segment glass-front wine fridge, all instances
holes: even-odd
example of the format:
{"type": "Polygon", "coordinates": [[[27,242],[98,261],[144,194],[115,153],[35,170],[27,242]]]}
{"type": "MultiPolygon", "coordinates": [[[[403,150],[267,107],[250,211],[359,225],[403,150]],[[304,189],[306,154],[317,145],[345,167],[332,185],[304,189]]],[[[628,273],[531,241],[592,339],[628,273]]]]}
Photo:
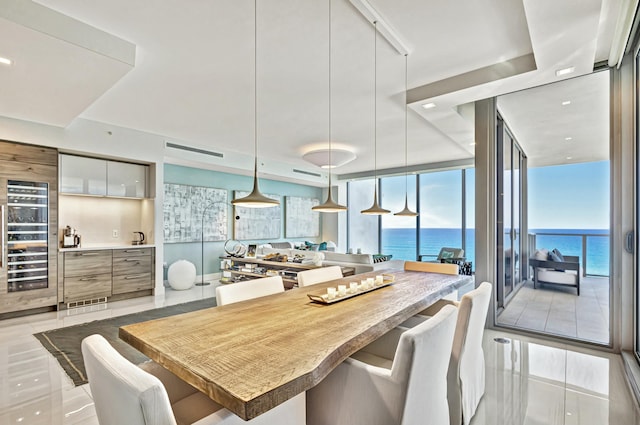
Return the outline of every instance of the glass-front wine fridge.
{"type": "Polygon", "coordinates": [[[58,309],[61,288],[58,284],[58,238],[57,213],[58,191],[58,153],[55,149],[0,140],[0,319],[26,314],[58,309]]]}
{"type": "Polygon", "coordinates": [[[44,288],[48,288],[48,252],[49,216],[48,212],[49,198],[48,183],[17,180],[8,180],[7,187],[7,273],[8,292],[25,291],[44,288]]]}

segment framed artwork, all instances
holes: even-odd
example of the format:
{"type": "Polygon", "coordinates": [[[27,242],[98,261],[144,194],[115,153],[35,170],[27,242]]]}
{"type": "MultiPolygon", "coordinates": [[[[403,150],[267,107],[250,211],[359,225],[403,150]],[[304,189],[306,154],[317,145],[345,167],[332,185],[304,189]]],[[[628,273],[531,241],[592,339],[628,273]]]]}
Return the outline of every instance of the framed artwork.
{"type": "MultiPolygon", "coordinates": [[[[239,218],[233,221],[234,225],[234,239],[239,240],[254,240],[277,239],[281,238],[282,216],[282,210],[280,204],[279,206],[264,208],[251,208],[234,206],[234,216],[239,218]]],[[[248,195],[250,192],[238,191],[234,191],[234,200],[248,195]]],[[[264,195],[270,198],[280,200],[280,195],[264,195]]]]}
{"type": "Polygon", "coordinates": [[[164,235],[164,243],[201,242],[204,234],[204,241],[222,241],[228,239],[227,208],[227,191],[223,189],[168,183],[164,183],[163,219],[164,235]]]}
{"type": "Polygon", "coordinates": [[[256,256],[256,251],[257,245],[255,244],[249,244],[247,250],[246,257],[249,258],[255,258],[256,256]]]}
{"type": "Polygon", "coordinates": [[[285,238],[317,237],[320,236],[320,213],[313,211],[311,208],[320,204],[319,199],[315,198],[298,197],[292,196],[287,196],[285,202],[285,238]]]}

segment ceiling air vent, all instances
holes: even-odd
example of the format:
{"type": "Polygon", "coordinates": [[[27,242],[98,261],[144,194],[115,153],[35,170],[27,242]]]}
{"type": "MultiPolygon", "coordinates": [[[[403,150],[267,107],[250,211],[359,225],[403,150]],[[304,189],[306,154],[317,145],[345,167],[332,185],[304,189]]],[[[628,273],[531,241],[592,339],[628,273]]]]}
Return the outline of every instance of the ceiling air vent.
{"type": "Polygon", "coordinates": [[[207,155],[220,158],[222,158],[225,156],[221,153],[215,152],[197,148],[177,144],[173,143],[167,142],[165,147],[170,148],[177,149],[192,152],[207,155]]]}
{"type": "Polygon", "coordinates": [[[307,175],[315,177],[322,177],[322,175],[318,173],[311,172],[297,169],[293,169],[293,172],[307,175]]]}

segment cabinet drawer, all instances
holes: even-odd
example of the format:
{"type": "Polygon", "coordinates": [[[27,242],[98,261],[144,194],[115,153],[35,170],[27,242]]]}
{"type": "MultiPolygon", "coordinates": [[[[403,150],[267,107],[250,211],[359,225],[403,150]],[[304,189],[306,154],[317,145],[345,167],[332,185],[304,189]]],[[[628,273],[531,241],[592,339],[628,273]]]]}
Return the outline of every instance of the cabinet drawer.
{"type": "Polygon", "coordinates": [[[113,258],[120,257],[143,256],[151,256],[151,248],[131,248],[129,249],[121,249],[113,250],[113,258]]]}
{"type": "Polygon", "coordinates": [[[113,294],[119,294],[138,291],[141,290],[150,289],[153,287],[151,277],[151,272],[146,272],[148,273],[135,274],[120,276],[113,276],[113,294]]]}
{"type": "Polygon", "coordinates": [[[96,250],[94,251],[88,251],[66,252],[64,256],[64,276],[83,276],[107,273],[111,273],[112,263],[112,254],[111,250],[96,250]]]}
{"type": "Polygon", "coordinates": [[[105,274],[98,274],[75,277],[65,277],[64,282],[64,302],[68,303],[69,302],[111,296],[112,288],[112,282],[111,273],[105,274]]]}
{"type": "Polygon", "coordinates": [[[113,276],[122,275],[126,275],[146,273],[151,271],[151,256],[135,256],[133,257],[121,257],[113,259],[113,276]]]}

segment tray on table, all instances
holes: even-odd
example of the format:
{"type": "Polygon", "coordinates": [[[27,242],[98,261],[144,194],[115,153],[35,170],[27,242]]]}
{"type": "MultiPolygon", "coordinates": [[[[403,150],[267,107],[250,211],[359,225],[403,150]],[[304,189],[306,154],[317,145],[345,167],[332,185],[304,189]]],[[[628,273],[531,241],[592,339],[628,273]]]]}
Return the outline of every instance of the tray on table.
{"type": "Polygon", "coordinates": [[[358,289],[354,292],[350,292],[350,288],[348,286],[346,295],[340,295],[336,294],[335,298],[329,299],[325,289],[324,291],[317,291],[306,294],[312,301],[328,305],[361,295],[390,285],[394,282],[395,276],[391,274],[382,274],[383,278],[383,283],[369,288],[363,289],[360,288],[361,284],[358,285],[358,289]]]}

